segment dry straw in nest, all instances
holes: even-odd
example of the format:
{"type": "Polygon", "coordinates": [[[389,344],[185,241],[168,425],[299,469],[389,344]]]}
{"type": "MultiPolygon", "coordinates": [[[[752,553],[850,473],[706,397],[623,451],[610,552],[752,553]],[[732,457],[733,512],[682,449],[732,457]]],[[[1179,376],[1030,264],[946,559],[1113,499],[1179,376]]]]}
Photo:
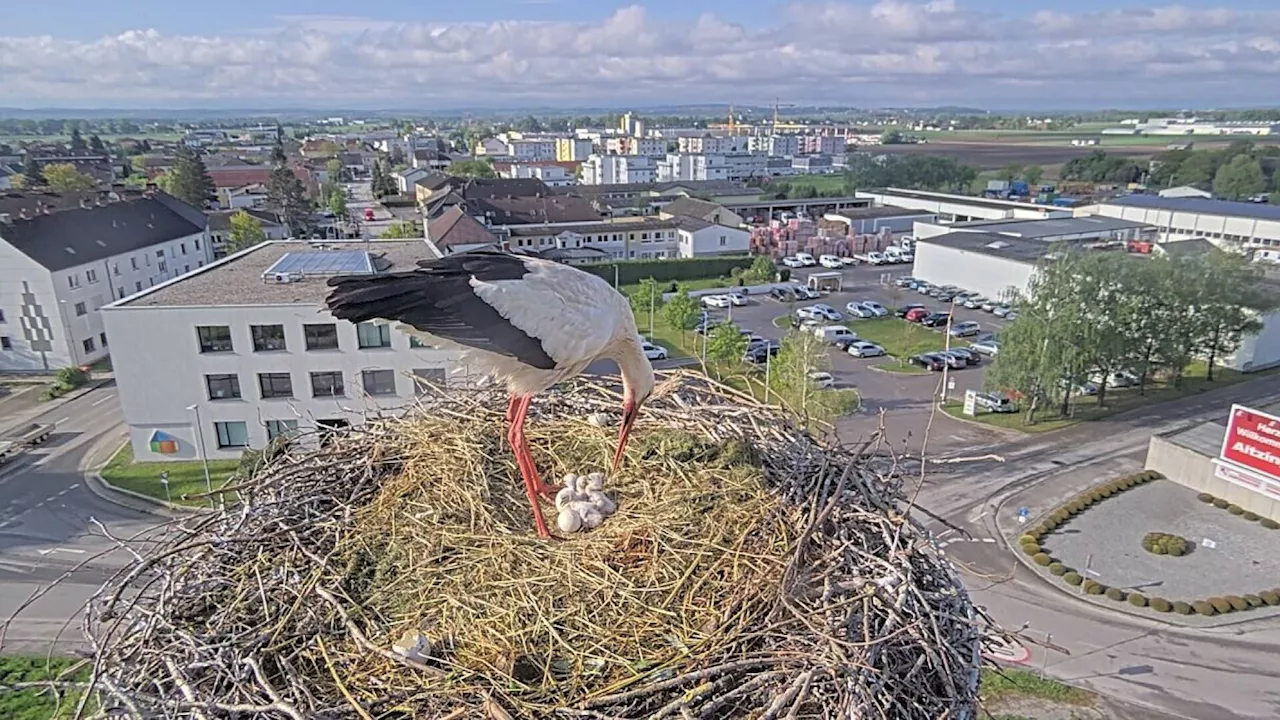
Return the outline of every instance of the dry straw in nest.
{"type": "MultiPolygon", "coordinates": [[[[620,509],[596,530],[557,541],[539,541],[503,430],[500,397],[453,390],[428,399],[410,419],[371,422],[316,449],[286,450],[241,488],[243,504],[189,523],[99,593],[86,628],[97,648],[94,679],[103,706],[147,717],[562,717],[967,718],[975,704],[979,635],[970,603],[954,574],[899,507],[899,486],[866,472],[852,453],[823,448],[779,412],[698,377],[679,375],[646,407],[621,473],[605,482],[620,509]],[[405,636],[426,638],[421,656],[390,649],[405,636]]],[[[582,380],[539,401],[528,425],[535,459],[547,479],[603,468],[615,434],[584,419],[618,405],[614,389],[582,380]]]]}

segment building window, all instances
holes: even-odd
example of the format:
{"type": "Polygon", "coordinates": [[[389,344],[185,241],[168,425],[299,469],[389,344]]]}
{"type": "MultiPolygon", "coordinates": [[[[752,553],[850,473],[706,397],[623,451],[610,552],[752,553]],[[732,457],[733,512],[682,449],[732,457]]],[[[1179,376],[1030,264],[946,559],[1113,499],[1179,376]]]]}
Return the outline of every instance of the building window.
{"type": "Polygon", "coordinates": [[[95,343],[93,338],[87,338],[82,341],[82,345],[86,353],[91,353],[95,351],[95,343]]]}
{"type": "Polygon", "coordinates": [[[185,264],[187,265],[184,265],[184,274],[190,272],[190,268],[189,264],[185,264]]]}
{"type": "Polygon", "coordinates": [[[409,347],[412,349],[433,349],[437,347],[428,343],[417,336],[409,335],[409,347]]]}
{"type": "Polygon", "coordinates": [[[396,394],[395,377],[394,370],[367,370],[362,372],[362,384],[366,393],[371,396],[396,394]]]}
{"type": "Polygon", "coordinates": [[[241,398],[241,391],[237,374],[212,374],[205,376],[210,400],[218,400],[237,399],[241,398]]]}
{"type": "Polygon", "coordinates": [[[274,440],[278,437],[288,437],[296,434],[298,426],[298,420],[268,420],[264,423],[266,428],[269,441],[274,440]]]}
{"type": "Polygon", "coordinates": [[[135,292],[141,292],[142,290],[142,285],[141,281],[135,281],[135,292]]]}
{"type": "Polygon", "coordinates": [[[68,281],[69,287],[73,289],[78,288],[80,284],[78,274],[68,275],[68,281]]]}
{"type": "Polygon", "coordinates": [[[163,273],[167,271],[167,264],[165,260],[159,260],[157,263],[158,270],[163,273]]]}
{"type": "Polygon", "coordinates": [[[131,257],[130,260],[131,265],[131,269],[135,271],[138,270],[138,265],[136,257],[131,257]]]}
{"type": "Polygon", "coordinates": [[[206,353],[233,352],[233,346],[229,326],[196,326],[200,347],[200,353],[206,353]]]}
{"type": "Polygon", "coordinates": [[[13,349],[11,337],[7,336],[0,336],[0,350],[8,351],[13,349]]]}
{"type": "Polygon", "coordinates": [[[181,242],[180,245],[181,253],[184,255],[188,254],[187,253],[187,248],[185,242],[181,242]]]}
{"type": "Polygon", "coordinates": [[[113,275],[119,276],[121,274],[120,272],[118,263],[112,263],[112,271],[113,275]]]}
{"type": "Polygon", "coordinates": [[[243,448],[248,446],[247,424],[242,421],[214,422],[216,436],[219,449],[243,448]]]}
{"type": "Polygon", "coordinates": [[[337,330],[335,324],[304,324],[304,333],[307,350],[339,349],[337,330]]]}
{"type": "Polygon", "coordinates": [[[420,395],[424,394],[430,386],[444,386],[446,383],[446,371],[442,368],[419,368],[412,371],[415,379],[416,393],[420,395]]]}
{"type": "Polygon", "coordinates": [[[381,348],[391,348],[391,337],[390,328],[387,324],[359,323],[357,327],[358,347],[362,349],[381,348]]]}
{"type": "Polygon", "coordinates": [[[200,240],[198,239],[194,239],[194,249],[197,251],[201,250],[200,249],[200,240]]]}
{"type": "Polygon", "coordinates": [[[97,282],[96,270],[92,269],[88,269],[86,272],[86,276],[87,282],[92,284],[97,282]]]}
{"type": "Polygon", "coordinates": [[[293,398],[293,393],[290,373],[261,373],[258,375],[262,399],[283,398],[293,398]]]}
{"type": "Polygon", "coordinates": [[[125,288],[121,287],[117,289],[118,297],[118,299],[123,299],[126,293],[125,288]]]}
{"type": "Polygon", "coordinates": [[[345,394],[342,372],[312,372],[310,375],[313,397],[339,397],[345,394]]]}
{"type": "Polygon", "coordinates": [[[2,323],[6,322],[5,317],[4,311],[0,308],[0,323],[2,323]]]}
{"type": "Polygon", "coordinates": [[[164,259],[164,253],[163,249],[155,251],[155,253],[156,257],[160,259],[164,259]]]}
{"type": "Polygon", "coordinates": [[[251,325],[251,333],[255,352],[281,351],[286,350],[286,343],[283,325],[251,325]]]}
{"type": "Polygon", "coordinates": [[[108,340],[105,332],[101,332],[99,336],[100,343],[103,348],[108,347],[108,340]]]}

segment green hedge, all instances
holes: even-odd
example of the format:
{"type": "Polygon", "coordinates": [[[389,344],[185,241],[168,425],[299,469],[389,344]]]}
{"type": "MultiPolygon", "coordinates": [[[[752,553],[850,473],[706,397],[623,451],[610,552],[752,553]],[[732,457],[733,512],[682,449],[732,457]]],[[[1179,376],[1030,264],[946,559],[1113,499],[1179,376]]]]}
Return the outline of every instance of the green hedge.
{"type": "Polygon", "coordinates": [[[631,260],[616,262],[580,265],[576,268],[596,275],[612,283],[615,278],[615,266],[618,282],[623,285],[636,284],[647,278],[652,278],[660,283],[729,276],[734,269],[749,270],[754,260],[753,256],[737,256],[655,260],[631,260]]]}

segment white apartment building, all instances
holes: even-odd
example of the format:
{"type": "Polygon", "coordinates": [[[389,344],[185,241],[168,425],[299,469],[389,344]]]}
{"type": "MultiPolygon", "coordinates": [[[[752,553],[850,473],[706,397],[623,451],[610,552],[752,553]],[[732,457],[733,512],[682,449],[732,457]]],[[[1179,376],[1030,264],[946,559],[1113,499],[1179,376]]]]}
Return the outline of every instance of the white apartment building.
{"type": "Polygon", "coordinates": [[[367,414],[395,410],[411,403],[427,382],[438,384],[464,382],[457,353],[425,345],[385,323],[352,324],[335,319],[323,306],[331,275],[406,270],[431,254],[423,240],[376,241],[359,249],[324,250],[302,241],[267,242],[103,308],[107,335],[113,339],[113,367],[134,456],[140,460],[188,460],[200,457],[202,446],[209,459],[233,459],[247,448],[262,448],[278,434],[359,424],[367,414]]]}
{"type": "Polygon", "coordinates": [[[563,187],[577,184],[577,180],[574,174],[569,172],[563,167],[556,165],[550,165],[519,163],[512,163],[508,169],[500,173],[501,177],[520,179],[537,179],[542,181],[550,187],[563,187]]]}
{"type": "Polygon", "coordinates": [[[812,154],[835,155],[844,154],[846,149],[846,140],[843,136],[831,135],[805,135],[799,137],[799,154],[812,154]]]}
{"type": "Polygon", "coordinates": [[[689,137],[679,137],[677,141],[679,153],[700,154],[715,154],[744,153],[749,151],[750,141],[749,136],[722,136],[702,135],[689,137]]]}
{"type": "Polygon", "coordinates": [[[749,250],[750,233],[745,229],[720,225],[692,216],[677,216],[666,218],[643,217],[619,219],[608,222],[578,224],[551,228],[539,226],[519,226],[507,228],[503,234],[513,251],[540,252],[551,249],[594,249],[605,254],[602,259],[625,260],[666,259],[746,254],[749,250]]]}
{"type": "Polygon", "coordinates": [[[108,354],[108,337],[100,311],[103,306],[203,267],[214,259],[205,214],[163,193],[122,199],[115,195],[82,194],[81,203],[63,207],[52,203],[65,202],[75,193],[52,195],[24,193],[0,197],[0,370],[17,372],[50,370],[93,363],[108,354]]]}
{"type": "Polygon", "coordinates": [[[656,180],[660,182],[677,181],[726,180],[731,176],[731,168],[723,155],[713,155],[682,153],[670,153],[657,166],[656,180]]]}
{"type": "Polygon", "coordinates": [[[571,138],[560,138],[556,140],[556,149],[555,160],[565,162],[575,161],[580,162],[585,161],[594,151],[594,145],[590,139],[575,137],[571,138]]]}
{"type": "Polygon", "coordinates": [[[801,153],[801,149],[800,136],[794,135],[772,135],[768,137],[768,155],[775,157],[780,157],[793,156],[801,153]]]}
{"type": "Polygon", "coordinates": [[[668,141],[660,138],[642,138],[627,136],[612,136],[604,138],[603,144],[605,152],[610,154],[646,156],[660,157],[667,153],[668,141]]]}
{"type": "Polygon", "coordinates": [[[506,141],[506,155],[512,158],[517,162],[542,161],[556,161],[557,147],[557,139],[511,139],[506,141]]]}
{"type": "Polygon", "coordinates": [[[652,157],[637,155],[593,154],[581,165],[582,185],[593,185],[653,182],[657,178],[658,164],[652,157]]]}

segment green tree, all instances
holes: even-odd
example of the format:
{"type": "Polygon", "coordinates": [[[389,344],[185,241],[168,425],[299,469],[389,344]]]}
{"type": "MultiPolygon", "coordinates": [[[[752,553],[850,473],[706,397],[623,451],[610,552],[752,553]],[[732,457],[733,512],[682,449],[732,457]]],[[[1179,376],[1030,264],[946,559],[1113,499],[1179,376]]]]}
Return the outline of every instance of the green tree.
{"type": "Polygon", "coordinates": [[[398,166],[406,164],[406,157],[404,151],[397,145],[392,148],[389,154],[388,161],[391,166],[398,166]]]}
{"type": "Polygon", "coordinates": [[[900,144],[905,141],[901,132],[897,130],[887,130],[881,134],[881,144],[886,145],[900,144]]]}
{"type": "Polygon", "coordinates": [[[775,264],[768,256],[760,255],[755,258],[751,266],[744,275],[745,281],[755,284],[760,284],[767,283],[772,281],[777,271],[775,264]]]}
{"type": "Polygon", "coordinates": [[[102,154],[106,154],[107,150],[102,140],[97,134],[92,134],[89,139],[88,144],[89,149],[95,153],[102,154]]]}
{"type": "Polygon", "coordinates": [[[28,188],[33,188],[42,186],[46,184],[46,179],[39,163],[28,155],[23,167],[23,187],[28,188]]]}
{"type": "Polygon", "coordinates": [[[1248,198],[1263,192],[1266,186],[1260,162],[1247,155],[1239,154],[1219,168],[1214,177],[1213,184],[1214,193],[1222,197],[1234,199],[1248,198]]]}
{"type": "Polygon", "coordinates": [[[208,173],[202,158],[191,148],[183,144],[177,150],[173,164],[158,184],[169,194],[198,209],[204,209],[215,197],[215,186],[208,173]]]}
{"type": "Polygon", "coordinates": [[[1276,297],[1264,291],[1263,271],[1243,254],[1216,251],[1211,253],[1201,261],[1202,272],[1196,274],[1200,279],[1198,289],[1207,301],[1199,309],[1201,353],[1207,360],[1207,379],[1212,381],[1214,366],[1217,360],[1236,351],[1246,336],[1262,331],[1261,315],[1275,310],[1279,304],[1276,297]]]}
{"type": "Polygon", "coordinates": [[[415,222],[401,222],[390,225],[379,237],[385,239],[402,239],[423,238],[423,232],[415,222]]]}
{"type": "Polygon", "coordinates": [[[86,191],[95,189],[99,186],[95,179],[81,172],[72,163],[53,163],[43,167],[43,173],[50,189],[57,191],[86,191]]]}
{"type": "Polygon", "coordinates": [[[346,193],[344,189],[340,186],[334,186],[329,188],[326,198],[326,203],[328,208],[337,218],[342,219],[346,217],[348,211],[346,193]]]}
{"type": "Polygon", "coordinates": [[[1044,169],[1041,165],[1032,164],[1025,166],[1022,170],[1022,176],[1028,184],[1034,187],[1038,186],[1043,178],[1044,173],[1044,169]]]}
{"type": "Polygon", "coordinates": [[[310,204],[306,198],[306,191],[301,181],[287,165],[280,164],[273,167],[268,179],[266,205],[268,209],[274,212],[283,219],[291,234],[295,236],[306,236],[310,228],[310,204]]]}
{"type": "Polygon", "coordinates": [[[75,127],[70,133],[69,149],[72,155],[82,155],[86,153],[88,146],[79,128],[75,127]]]}
{"type": "Polygon", "coordinates": [[[769,391],[778,397],[783,405],[804,419],[826,420],[841,411],[837,396],[830,392],[815,389],[811,375],[818,372],[829,372],[831,368],[829,345],[809,332],[791,331],[781,340],[778,354],[769,361],[768,374],[769,391]]]}
{"type": "Polygon", "coordinates": [[[328,178],[330,182],[337,183],[342,182],[345,177],[345,169],[341,160],[334,158],[326,161],[326,169],[328,178]]]}
{"type": "Polygon", "coordinates": [[[686,288],[681,287],[673,297],[666,301],[661,311],[663,318],[672,328],[680,330],[682,335],[682,340],[687,336],[687,332],[695,326],[702,314],[702,310],[696,300],[689,295],[686,288]]]}
{"type": "Polygon", "coordinates": [[[496,177],[496,173],[490,161],[472,159],[466,160],[456,161],[449,166],[448,171],[451,175],[462,178],[492,178],[496,177]]]}
{"type": "Polygon", "coordinates": [[[227,253],[231,254],[258,245],[267,239],[259,221],[247,212],[241,210],[231,215],[229,219],[229,236],[226,246],[227,253]]]}
{"type": "Polygon", "coordinates": [[[997,174],[1000,180],[1009,181],[1017,180],[1022,175],[1025,170],[1024,165],[1017,163],[1010,163],[999,170],[997,174]]]}
{"type": "Polygon", "coordinates": [[[732,323],[721,323],[712,329],[707,340],[706,354],[708,358],[715,362],[717,366],[716,373],[719,377],[724,366],[730,366],[741,362],[749,342],[749,338],[741,332],[739,327],[732,323]]]}
{"type": "Polygon", "coordinates": [[[394,180],[389,174],[386,169],[379,161],[375,160],[371,173],[371,191],[376,199],[397,194],[398,190],[394,180]]]}

